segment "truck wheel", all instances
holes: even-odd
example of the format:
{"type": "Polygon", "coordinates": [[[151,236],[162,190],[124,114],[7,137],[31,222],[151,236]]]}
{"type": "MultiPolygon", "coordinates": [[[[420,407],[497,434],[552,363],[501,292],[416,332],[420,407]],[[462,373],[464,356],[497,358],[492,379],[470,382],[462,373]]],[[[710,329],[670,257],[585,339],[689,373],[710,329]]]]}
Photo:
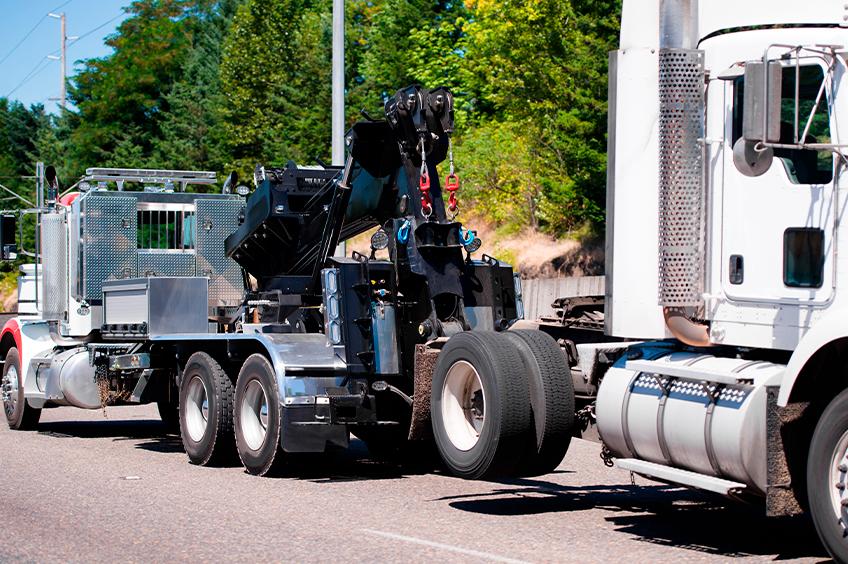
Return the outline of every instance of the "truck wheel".
{"type": "Polygon", "coordinates": [[[526,453],[521,459],[515,474],[519,476],[537,476],[547,474],[555,470],[563,460],[570,444],[574,422],[574,393],[569,366],[561,349],[554,339],[541,331],[517,330],[503,333],[517,345],[527,371],[530,397],[534,425],[526,453]]]}
{"type": "Polygon", "coordinates": [[[165,398],[157,401],[157,409],[161,420],[165,427],[166,434],[176,434],[180,432],[179,404],[171,399],[165,398]]]}
{"type": "Polygon", "coordinates": [[[473,479],[509,475],[513,473],[525,447],[532,424],[528,384],[520,354],[512,341],[503,335],[492,332],[469,331],[452,336],[440,354],[433,375],[431,398],[431,412],[434,436],[441,457],[450,471],[460,477],[473,479]]]}
{"type": "Polygon", "coordinates": [[[233,384],[224,369],[206,352],[198,352],[191,355],[184,369],[179,394],[179,419],[182,442],[191,463],[201,465],[215,465],[230,462],[234,457],[234,445],[232,436],[233,424],[233,384]]]}
{"type": "Polygon", "coordinates": [[[253,354],[246,360],[239,374],[236,387],[235,432],[236,442],[239,456],[248,473],[261,476],[268,474],[282,463],[284,457],[280,443],[282,423],[282,415],[276,379],[272,365],[266,357],[260,354],[253,354]]]}
{"type": "Polygon", "coordinates": [[[42,410],[29,407],[24,396],[23,375],[19,353],[16,347],[12,347],[6,354],[2,380],[1,390],[4,410],[9,427],[13,430],[32,430],[37,427],[42,410]]]}
{"type": "Polygon", "coordinates": [[[807,462],[807,488],[810,510],[816,529],[823,544],[833,558],[839,562],[848,562],[848,389],[834,398],[823,413],[814,432],[807,462]]]}

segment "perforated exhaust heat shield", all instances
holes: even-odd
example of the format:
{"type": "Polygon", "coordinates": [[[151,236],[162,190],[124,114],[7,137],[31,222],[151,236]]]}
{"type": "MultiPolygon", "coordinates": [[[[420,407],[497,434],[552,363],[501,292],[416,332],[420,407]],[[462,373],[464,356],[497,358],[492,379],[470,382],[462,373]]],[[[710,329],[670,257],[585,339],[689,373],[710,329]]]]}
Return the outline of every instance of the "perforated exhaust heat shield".
{"type": "Polygon", "coordinates": [[[659,306],[696,306],[701,304],[704,282],[704,239],[705,219],[704,160],[704,59],[702,51],[682,49],[661,49],[659,56],[659,90],[660,112],[659,137],[659,306]]]}

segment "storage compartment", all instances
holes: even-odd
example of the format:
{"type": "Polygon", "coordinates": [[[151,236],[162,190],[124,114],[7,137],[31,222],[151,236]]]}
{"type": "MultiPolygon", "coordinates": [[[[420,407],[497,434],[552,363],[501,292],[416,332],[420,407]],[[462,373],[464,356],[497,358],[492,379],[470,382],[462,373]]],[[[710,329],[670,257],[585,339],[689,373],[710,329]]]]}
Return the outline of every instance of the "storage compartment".
{"type": "Polygon", "coordinates": [[[190,333],[208,333],[208,277],[151,277],[108,281],[103,282],[103,321],[102,332],[104,336],[141,337],[190,333]]]}

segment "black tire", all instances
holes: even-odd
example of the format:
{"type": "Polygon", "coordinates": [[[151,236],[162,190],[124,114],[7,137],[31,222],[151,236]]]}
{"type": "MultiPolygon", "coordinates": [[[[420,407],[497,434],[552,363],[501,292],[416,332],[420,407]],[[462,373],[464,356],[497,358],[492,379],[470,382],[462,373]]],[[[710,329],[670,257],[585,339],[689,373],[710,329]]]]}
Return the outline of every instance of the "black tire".
{"type": "Polygon", "coordinates": [[[525,448],[532,423],[528,384],[521,357],[514,343],[502,334],[479,331],[467,331],[451,337],[440,354],[433,375],[431,398],[431,412],[435,442],[445,465],[456,476],[473,479],[512,475],[525,448]],[[483,423],[475,439],[473,422],[465,412],[479,411],[482,406],[483,423]],[[456,384],[474,379],[475,371],[482,393],[470,393],[471,387],[456,384]],[[449,391],[446,385],[449,381],[454,392],[449,391]],[[466,393],[472,398],[461,398],[466,393]],[[468,371],[468,364],[475,370],[468,371]],[[458,437],[465,440],[454,442],[458,437]]]}
{"type": "Polygon", "coordinates": [[[165,427],[165,433],[171,435],[180,433],[180,424],[179,405],[175,398],[165,398],[157,400],[157,409],[160,417],[165,427]]]}
{"type": "Polygon", "coordinates": [[[234,388],[230,378],[217,361],[205,352],[196,352],[189,357],[183,372],[179,395],[179,426],[183,445],[191,463],[207,466],[230,464],[235,458],[235,446],[233,438],[233,406],[234,388]],[[197,396],[198,385],[202,385],[202,393],[207,404],[205,425],[198,420],[202,415],[197,396]]]}
{"type": "Polygon", "coordinates": [[[573,384],[569,366],[564,354],[554,339],[545,333],[534,330],[515,330],[503,333],[517,345],[527,372],[531,407],[533,414],[533,431],[528,437],[527,449],[516,470],[516,475],[526,477],[543,475],[554,471],[562,461],[569,447],[573,433],[575,405],[573,384]]]}
{"type": "Polygon", "coordinates": [[[241,368],[236,385],[235,436],[238,454],[244,467],[250,474],[262,476],[279,472],[284,465],[285,457],[281,447],[282,419],[282,408],[279,401],[279,392],[273,367],[270,362],[264,355],[254,354],[247,359],[241,368]],[[267,415],[265,421],[261,421],[261,408],[264,402],[267,415]]]}
{"type": "Polygon", "coordinates": [[[848,488],[841,490],[836,487],[839,482],[844,486],[848,483],[848,471],[840,473],[836,466],[845,462],[848,432],[848,390],[844,390],[831,401],[820,418],[813,435],[807,462],[807,491],[811,515],[821,541],[832,557],[838,562],[848,562],[848,507],[839,505],[838,510],[831,494],[841,494],[843,500],[848,498],[848,488]]]}
{"type": "Polygon", "coordinates": [[[29,406],[25,398],[23,383],[23,373],[21,369],[20,355],[16,347],[11,347],[6,355],[3,370],[2,387],[4,411],[9,428],[13,430],[33,430],[37,428],[41,414],[41,410],[29,406]],[[15,374],[9,374],[14,368],[15,374]]]}

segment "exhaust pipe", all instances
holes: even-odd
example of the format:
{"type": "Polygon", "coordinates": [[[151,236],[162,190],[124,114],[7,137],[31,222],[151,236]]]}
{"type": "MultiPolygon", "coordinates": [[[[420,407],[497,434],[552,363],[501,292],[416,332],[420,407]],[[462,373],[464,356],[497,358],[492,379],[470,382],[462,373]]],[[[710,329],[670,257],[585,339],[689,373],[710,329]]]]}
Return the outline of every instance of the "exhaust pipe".
{"type": "Polygon", "coordinates": [[[676,339],[687,345],[695,347],[708,347],[712,346],[709,336],[709,329],[707,325],[695,322],[688,318],[683,310],[679,308],[664,307],[663,312],[665,323],[669,330],[676,339]]]}

